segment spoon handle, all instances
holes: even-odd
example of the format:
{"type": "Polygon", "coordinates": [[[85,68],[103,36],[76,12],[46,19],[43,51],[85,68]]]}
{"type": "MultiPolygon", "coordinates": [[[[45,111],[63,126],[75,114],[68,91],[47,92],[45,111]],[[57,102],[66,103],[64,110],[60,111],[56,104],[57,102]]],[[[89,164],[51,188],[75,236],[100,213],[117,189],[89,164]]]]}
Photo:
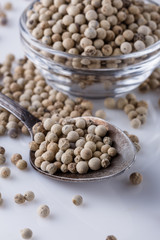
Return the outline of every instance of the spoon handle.
{"type": "Polygon", "coordinates": [[[41,122],[40,121],[39,119],[35,117],[31,114],[25,109],[18,104],[18,103],[1,93],[0,94],[0,106],[5,109],[7,110],[20,120],[28,129],[31,135],[32,133],[32,128],[37,122],[41,122]]]}

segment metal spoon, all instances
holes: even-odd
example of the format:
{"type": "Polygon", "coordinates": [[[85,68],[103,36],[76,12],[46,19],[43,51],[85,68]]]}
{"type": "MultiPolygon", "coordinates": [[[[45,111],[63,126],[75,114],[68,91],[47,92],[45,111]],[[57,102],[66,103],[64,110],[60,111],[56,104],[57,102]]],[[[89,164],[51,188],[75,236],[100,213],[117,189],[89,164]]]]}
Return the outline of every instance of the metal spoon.
{"type": "MultiPolygon", "coordinates": [[[[120,129],[104,120],[98,118],[92,117],[83,117],[85,120],[90,120],[97,125],[101,124],[105,126],[109,129],[109,135],[113,140],[118,153],[118,155],[112,160],[111,164],[108,168],[95,171],[88,172],[87,174],[78,174],[57,172],[56,174],[52,175],[48,173],[41,170],[34,165],[35,155],[34,157],[34,152],[30,151],[30,162],[33,168],[39,172],[56,180],[75,182],[80,182],[100,180],[109,178],[118,175],[122,173],[131,166],[134,161],[136,152],[133,144],[127,136],[120,129]]],[[[28,129],[32,139],[33,139],[32,127],[38,122],[41,121],[35,117],[17,103],[11,99],[1,93],[0,94],[0,106],[4,108],[17,117],[28,129]]]]}

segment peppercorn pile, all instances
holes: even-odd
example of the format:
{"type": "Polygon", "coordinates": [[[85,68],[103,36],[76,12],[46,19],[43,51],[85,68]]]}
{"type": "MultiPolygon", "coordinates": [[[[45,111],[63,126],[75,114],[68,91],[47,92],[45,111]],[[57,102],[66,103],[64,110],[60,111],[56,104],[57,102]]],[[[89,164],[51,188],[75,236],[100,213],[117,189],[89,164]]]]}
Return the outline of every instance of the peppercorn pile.
{"type": "Polygon", "coordinates": [[[111,98],[106,98],[104,102],[105,107],[109,109],[114,109],[116,108],[122,110],[127,114],[130,121],[132,127],[137,129],[138,128],[143,124],[146,122],[146,117],[148,110],[148,104],[147,102],[142,100],[140,101],[139,102],[134,94],[127,94],[125,98],[120,98],[116,100],[117,99],[111,98]]]}
{"type": "MultiPolygon", "coordinates": [[[[61,118],[65,118],[66,116],[75,117],[84,116],[88,116],[92,115],[92,111],[93,105],[90,101],[85,100],[81,98],[77,98],[74,100],[71,99],[66,95],[62,93],[55,90],[48,85],[46,83],[44,79],[35,67],[27,58],[21,59],[18,61],[18,65],[12,69],[12,65],[14,61],[14,56],[11,54],[6,57],[6,58],[2,65],[0,63],[0,76],[2,80],[2,85],[0,85],[0,91],[7,96],[12,99],[18,102],[21,106],[25,108],[32,114],[36,117],[43,121],[47,118],[51,118],[58,122],[61,118]]],[[[15,138],[17,137],[20,131],[24,134],[28,134],[27,128],[15,117],[7,111],[0,107],[0,135],[4,135],[7,129],[10,137],[15,138]]]]}
{"type": "Polygon", "coordinates": [[[150,90],[155,90],[160,89],[160,68],[156,68],[155,70],[148,79],[139,86],[139,88],[140,92],[145,93],[149,91],[150,90]]]}
{"type": "Polygon", "coordinates": [[[143,50],[156,42],[160,39],[160,7],[154,4],[147,4],[143,1],[131,0],[70,0],[72,1],[64,0],[42,0],[34,4],[32,9],[27,12],[27,19],[26,26],[34,37],[55,50],[67,52],[73,54],[87,56],[114,56],[143,50]]]}
{"type": "Polygon", "coordinates": [[[65,173],[65,172],[78,173],[82,174],[87,173],[89,169],[94,170],[98,170],[102,167],[103,168],[107,168],[110,164],[112,157],[116,156],[117,152],[115,148],[112,145],[112,139],[108,136],[107,129],[104,125],[100,125],[96,126],[91,120],[86,120],[83,118],[73,119],[69,118],[61,121],[58,125],[52,118],[47,118],[42,125],[42,123],[38,123],[33,127],[34,139],[30,144],[30,149],[35,152],[35,166],[46,172],[50,174],[54,174],[58,170],[60,170],[65,173]]]}

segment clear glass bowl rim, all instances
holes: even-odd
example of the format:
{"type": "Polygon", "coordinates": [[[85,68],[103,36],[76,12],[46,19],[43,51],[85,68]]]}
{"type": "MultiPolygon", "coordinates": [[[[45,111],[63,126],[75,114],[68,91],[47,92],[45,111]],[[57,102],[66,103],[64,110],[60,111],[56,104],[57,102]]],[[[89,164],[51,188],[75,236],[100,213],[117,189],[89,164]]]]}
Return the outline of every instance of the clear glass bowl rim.
{"type": "MultiPolygon", "coordinates": [[[[26,14],[28,10],[31,10],[34,4],[40,0],[36,0],[29,4],[28,6],[23,12],[20,17],[19,23],[20,29],[20,33],[23,29],[23,34],[24,32],[27,36],[27,40],[29,40],[35,47],[39,48],[44,51],[45,51],[50,54],[56,55],[62,57],[70,58],[71,59],[75,58],[78,59],[97,60],[103,61],[107,61],[124,60],[132,58],[138,58],[151,53],[160,49],[160,40],[155,43],[147,48],[141,51],[136,52],[128,54],[115,56],[109,57],[91,57],[79,55],[70,54],[62,51],[53,50],[53,48],[44,44],[32,36],[32,35],[29,31],[26,25],[26,14]]],[[[152,0],[153,1],[148,0],[147,2],[150,2],[155,4],[158,5],[158,3],[152,0]]]]}

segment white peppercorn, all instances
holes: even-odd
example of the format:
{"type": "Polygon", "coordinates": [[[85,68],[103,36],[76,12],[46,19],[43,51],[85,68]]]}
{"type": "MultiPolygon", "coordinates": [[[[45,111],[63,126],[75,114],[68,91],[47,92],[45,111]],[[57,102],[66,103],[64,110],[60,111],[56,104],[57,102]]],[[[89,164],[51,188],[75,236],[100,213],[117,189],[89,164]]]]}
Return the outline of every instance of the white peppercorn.
{"type": "Polygon", "coordinates": [[[93,158],[91,158],[88,163],[89,166],[91,170],[99,170],[101,166],[101,160],[99,158],[95,157],[93,158]]]}
{"type": "Polygon", "coordinates": [[[39,206],[39,207],[37,211],[38,215],[43,218],[45,218],[50,214],[50,210],[48,206],[46,205],[43,205],[39,206]]]}
{"type": "Polygon", "coordinates": [[[135,172],[131,174],[130,177],[130,182],[134,185],[138,185],[142,182],[143,178],[141,174],[137,172],[135,172]]]}
{"type": "Polygon", "coordinates": [[[23,159],[22,158],[21,154],[20,154],[17,153],[13,154],[11,158],[11,161],[15,166],[18,161],[19,160],[23,159]]]}
{"type": "Polygon", "coordinates": [[[101,165],[103,168],[107,168],[110,164],[110,161],[106,158],[104,158],[103,160],[102,158],[101,165]]]}
{"type": "Polygon", "coordinates": [[[83,199],[82,196],[78,195],[77,195],[73,197],[72,200],[73,204],[77,206],[81,205],[83,203],[83,199]]]}
{"type": "Polygon", "coordinates": [[[42,161],[41,165],[40,166],[40,167],[42,171],[46,171],[46,168],[49,163],[50,165],[50,162],[46,161],[42,161]]]}
{"type": "Polygon", "coordinates": [[[88,28],[87,27],[84,33],[85,37],[89,39],[94,39],[97,35],[97,33],[95,29],[91,27],[88,28]]]}
{"type": "Polygon", "coordinates": [[[138,40],[134,43],[134,47],[137,51],[141,51],[145,49],[146,47],[143,41],[139,40],[138,40]]]}
{"type": "Polygon", "coordinates": [[[71,154],[63,153],[61,157],[61,159],[62,163],[67,164],[71,163],[73,159],[73,158],[71,154]]]}
{"type": "Polygon", "coordinates": [[[79,134],[78,133],[74,131],[70,131],[67,136],[67,139],[71,142],[76,142],[79,138],[79,134]]]}
{"type": "Polygon", "coordinates": [[[114,109],[116,106],[116,102],[114,98],[106,98],[104,102],[104,106],[109,109],[114,109]]]}
{"type": "Polygon", "coordinates": [[[148,35],[150,34],[151,30],[148,26],[142,25],[138,28],[138,32],[139,34],[148,35]]]}
{"type": "Polygon", "coordinates": [[[68,166],[66,164],[62,164],[60,168],[63,173],[69,172],[68,171],[68,166]]]}
{"type": "Polygon", "coordinates": [[[107,133],[108,130],[104,125],[100,125],[96,127],[95,130],[95,134],[101,137],[104,137],[107,133]]]}
{"type": "Polygon", "coordinates": [[[34,193],[31,191],[27,191],[24,195],[25,200],[30,201],[32,201],[35,197],[34,193]]]}
{"type": "Polygon", "coordinates": [[[32,232],[29,228],[24,228],[26,229],[23,229],[20,231],[22,239],[23,238],[24,239],[28,239],[32,238],[33,233],[32,232]]]}
{"type": "Polygon", "coordinates": [[[114,236],[112,235],[108,235],[110,236],[107,236],[106,240],[116,240],[118,239],[114,236]]]}
{"type": "MultiPolygon", "coordinates": [[[[70,146],[69,140],[65,138],[61,138],[58,143],[58,147],[63,151],[67,150],[70,146]]],[[[62,130],[63,132],[63,129],[62,130]]]]}
{"type": "Polygon", "coordinates": [[[3,199],[1,193],[0,194],[0,205],[2,205],[3,201],[3,199]]]}
{"type": "Polygon", "coordinates": [[[104,137],[103,139],[103,143],[106,144],[110,145],[111,147],[112,143],[112,139],[109,137],[104,137]]]}
{"type": "Polygon", "coordinates": [[[45,139],[45,135],[41,132],[37,133],[34,135],[34,141],[38,144],[42,143],[45,139]]]}
{"type": "Polygon", "coordinates": [[[24,160],[18,160],[16,164],[16,167],[21,170],[23,170],[27,168],[27,162],[24,160]]]}
{"type": "Polygon", "coordinates": [[[108,154],[112,157],[116,156],[117,154],[117,150],[115,148],[111,147],[108,149],[108,154]]]}
{"type": "Polygon", "coordinates": [[[120,47],[121,51],[123,54],[127,54],[131,53],[132,49],[132,45],[128,42],[123,42],[120,47]]]}
{"type": "Polygon", "coordinates": [[[46,170],[48,173],[52,175],[56,173],[57,169],[57,166],[53,163],[51,163],[46,166],[46,170]]]}
{"type": "MultiPolygon", "coordinates": [[[[89,160],[92,156],[92,152],[90,148],[86,148],[82,149],[82,150],[80,154],[81,158],[85,160],[89,160]]],[[[78,170],[77,169],[77,171],[78,171],[78,170]]]]}
{"type": "Polygon", "coordinates": [[[87,141],[84,146],[84,150],[86,148],[88,148],[93,152],[97,151],[96,150],[96,144],[95,143],[91,141],[87,141]]]}
{"type": "Polygon", "coordinates": [[[103,119],[106,119],[106,114],[104,110],[100,109],[95,112],[95,116],[103,119]]]}
{"type": "Polygon", "coordinates": [[[131,126],[136,129],[140,127],[141,125],[141,121],[137,118],[135,118],[131,120],[131,126]]]}
{"type": "Polygon", "coordinates": [[[29,143],[29,147],[31,151],[37,151],[38,149],[38,144],[34,141],[33,141],[29,143]]]}
{"type": "Polygon", "coordinates": [[[79,161],[76,166],[76,169],[78,173],[83,174],[87,173],[89,168],[88,165],[88,163],[84,161],[79,161]]]}
{"type": "Polygon", "coordinates": [[[0,147],[0,154],[4,155],[5,153],[5,148],[1,146],[0,147]]]}
{"type": "Polygon", "coordinates": [[[84,147],[85,144],[85,140],[84,139],[80,139],[76,141],[76,147],[84,147]]]}
{"type": "Polygon", "coordinates": [[[1,168],[0,169],[0,177],[4,178],[8,178],[10,176],[11,172],[9,168],[7,167],[3,167],[1,168]]]}
{"type": "Polygon", "coordinates": [[[124,109],[124,108],[128,103],[127,99],[125,98],[119,98],[116,103],[118,109],[124,109]]]}
{"type": "Polygon", "coordinates": [[[86,125],[86,121],[82,118],[80,118],[76,120],[76,127],[78,128],[85,129],[86,125]]]}
{"type": "Polygon", "coordinates": [[[15,203],[19,204],[23,204],[25,201],[25,197],[21,194],[16,194],[14,198],[15,203]]]}
{"type": "Polygon", "coordinates": [[[0,154],[0,165],[5,163],[6,159],[4,155],[2,154],[0,154]]]}

